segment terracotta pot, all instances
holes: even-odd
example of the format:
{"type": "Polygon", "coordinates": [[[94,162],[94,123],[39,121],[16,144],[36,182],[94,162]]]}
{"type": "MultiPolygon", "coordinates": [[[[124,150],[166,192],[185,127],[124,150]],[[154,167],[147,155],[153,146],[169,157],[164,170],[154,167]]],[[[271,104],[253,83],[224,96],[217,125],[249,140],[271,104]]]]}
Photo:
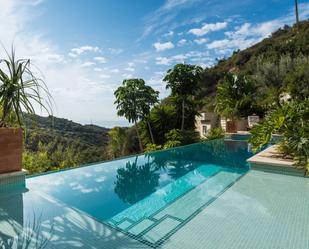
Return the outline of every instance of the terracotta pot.
{"type": "Polygon", "coordinates": [[[0,128],[0,174],[2,173],[6,173],[10,172],[19,171],[22,169],[22,148],[23,138],[22,129],[20,128],[0,128]]]}

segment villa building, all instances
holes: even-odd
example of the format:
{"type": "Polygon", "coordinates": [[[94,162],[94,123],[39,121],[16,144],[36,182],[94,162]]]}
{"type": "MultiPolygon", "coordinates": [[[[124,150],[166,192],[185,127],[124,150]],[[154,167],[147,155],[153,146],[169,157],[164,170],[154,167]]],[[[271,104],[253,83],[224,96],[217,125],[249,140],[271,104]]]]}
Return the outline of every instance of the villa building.
{"type": "Polygon", "coordinates": [[[260,118],[256,115],[251,115],[246,118],[240,118],[236,120],[233,120],[229,118],[224,117],[220,117],[220,116],[212,112],[201,112],[199,116],[196,116],[195,120],[196,126],[196,131],[199,132],[201,138],[202,138],[206,137],[208,133],[211,129],[216,127],[221,126],[224,131],[228,133],[235,133],[240,132],[247,131],[252,128],[255,124],[259,122],[260,118]]]}

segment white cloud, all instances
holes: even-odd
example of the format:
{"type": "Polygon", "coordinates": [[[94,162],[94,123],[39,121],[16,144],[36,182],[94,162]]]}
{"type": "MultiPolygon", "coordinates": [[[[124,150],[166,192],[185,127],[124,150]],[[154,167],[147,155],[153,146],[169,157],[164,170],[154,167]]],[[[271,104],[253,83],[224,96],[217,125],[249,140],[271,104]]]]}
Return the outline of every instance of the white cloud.
{"type": "Polygon", "coordinates": [[[100,74],[99,77],[103,79],[107,79],[111,78],[111,76],[106,74],[100,74]]]}
{"type": "Polygon", "coordinates": [[[101,56],[96,56],[98,57],[94,57],[94,60],[98,61],[98,62],[103,64],[106,63],[106,58],[101,56]]]}
{"type": "Polygon", "coordinates": [[[111,54],[116,55],[121,54],[124,50],[120,48],[108,48],[108,50],[109,50],[111,54]]]}
{"type": "Polygon", "coordinates": [[[160,8],[163,10],[168,10],[178,7],[182,5],[186,5],[191,4],[200,0],[167,0],[163,6],[160,8]]]}
{"type": "Polygon", "coordinates": [[[188,61],[192,61],[192,59],[197,58],[209,58],[209,52],[207,51],[203,52],[197,51],[193,51],[183,54],[179,54],[169,57],[157,57],[156,60],[156,64],[159,65],[170,65],[174,63],[185,63],[188,59],[188,61]]]}
{"type": "Polygon", "coordinates": [[[95,66],[94,71],[98,72],[102,72],[103,70],[103,69],[96,67],[95,66]]]}
{"type": "Polygon", "coordinates": [[[132,67],[128,67],[124,69],[127,71],[132,72],[136,71],[134,70],[136,69],[132,67]]]}
{"type": "Polygon", "coordinates": [[[64,63],[65,61],[65,59],[63,55],[59,54],[55,54],[57,53],[53,54],[47,54],[47,60],[52,61],[50,62],[60,63],[64,63]]]}
{"type": "Polygon", "coordinates": [[[119,69],[112,69],[111,72],[114,73],[119,73],[119,69]]]}
{"type": "Polygon", "coordinates": [[[202,38],[198,39],[195,39],[194,42],[199,45],[204,44],[208,42],[208,39],[206,38],[202,38]]]}
{"type": "Polygon", "coordinates": [[[98,52],[100,50],[99,47],[87,45],[83,46],[74,48],[72,48],[70,54],[69,52],[69,56],[74,57],[76,57],[84,53],[89,52],[98,52]]]}
{"type": "Polygon", "coordinates": [[[182,39],[180,40],[179,40],[177,44],[178,46],[182,46],[186,44],[187,42],[187,40],[186,39],[182,39]]]}
{"type": "Polygon", "coordinates": [[[171,59],[170,59],[166,57],[157,57],[156,60],[156,64],[159,65],[170,65],[171,63],[171,59]]]}
{"type": "Polygon", "coordinates": [[[152,45],[155,47],[155,48],[157,52],[166,50],[174,48],[174,44],[171,42],[159,43],[161,42],[157,42],[152,45]]]}
{"type": "Polygon", "coordinates": [[[174,35],[174,31],[170,31],[166,33],[162,36],[164,37],[174,36],[172,35],[174,35]]]}
{"type": "Polygon", "coordinates": [[[197,36],[202,36],[210,32],[215,31],[221,30],[227,27],[228,23],[226,22],[218,22],[216,23],[210,23],[204,24],[201,28],[197,28],[191,29],[190,28],[189,33],[193,34],[197,36]]]}
{"type": "Polygon", "coordinates": [[[122,77],[127,79],[132,78],[133,78],[133,75],[129,73],[128,74],[126,73],[121,75],[123,76],[122,77]]]}
{"type": "Polygon", "coordinates": [[[82,62],[81,67],[90,67],[94,65],[96,65],[96,63],[88,61],[83,63],[82,62]]]}
{"type": "Polygon", "coordinates": [[[167,96],[169,92],[170,91],[166,90],[166,84],[163,80],[165,74],[166,73],[162,71],[158,71],[154,73],[150,78],[146,80],[147,84],[148,84],[160,93],[160,98],[162,98],[167,97],[167,96]]]}

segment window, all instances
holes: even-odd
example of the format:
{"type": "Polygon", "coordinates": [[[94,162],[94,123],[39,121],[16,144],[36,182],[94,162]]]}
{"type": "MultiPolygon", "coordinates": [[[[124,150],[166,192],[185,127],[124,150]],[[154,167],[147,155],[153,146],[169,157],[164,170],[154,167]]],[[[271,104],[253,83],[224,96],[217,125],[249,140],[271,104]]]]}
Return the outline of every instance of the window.
{"type": "Polygon", "coordinates": [[[207,134],[207,130],[208,130],[206,125],[204,125],[203,124],[202,129],[203,134],[207,134]]]}

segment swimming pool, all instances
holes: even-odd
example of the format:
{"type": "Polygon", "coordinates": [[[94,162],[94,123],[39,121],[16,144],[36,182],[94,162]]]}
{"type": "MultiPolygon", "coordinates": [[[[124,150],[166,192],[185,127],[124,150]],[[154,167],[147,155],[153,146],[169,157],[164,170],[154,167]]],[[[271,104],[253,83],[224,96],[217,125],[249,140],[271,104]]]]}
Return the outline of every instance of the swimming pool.
{"type": "Polygon", "coordinates": [[[5,191],[0,194],[0,201],[1,219],[9,221],[5,229],[12,229],[12,223],[15,231],[4,231],[2,235],[9,237],[13,234],[18,234],[28,225],[34,223],[36,219],[45,221],[61,213],[61,207],[54,207],[60,204],[71,208],[118,230],[150,246],[155,247],[159,245],[201,211],[248,171],[246,159],[252,155],[246,141],[236,141],[215,140],[143,155],[134,156],[117,160],[27,178],[25,187],[17,186],[13,187],[11,191],[5,191]]]}
{"type": "Polygon", "coordinates": [[[0,198],[0,207],[3,215],[20,224],[20,231],[26,222],[17,220],[25,220],[37,219],[44,220],[55,216],[62,211],[60,207],[54,208],[55,203],[67,206],[74,209],[116,229],[150,246],[155,247],[161,244],[166,239],[185,224],[243,176],[248,170],[246,159],[252,155],[246,141],[213,140],[207,142],[136,156],[96,164],[89,166],[26,178],[26,188],[19,188],[10,193],[1,193],[0,198]],[[23,210],[18,212],[18,208],[23,210]]]}

